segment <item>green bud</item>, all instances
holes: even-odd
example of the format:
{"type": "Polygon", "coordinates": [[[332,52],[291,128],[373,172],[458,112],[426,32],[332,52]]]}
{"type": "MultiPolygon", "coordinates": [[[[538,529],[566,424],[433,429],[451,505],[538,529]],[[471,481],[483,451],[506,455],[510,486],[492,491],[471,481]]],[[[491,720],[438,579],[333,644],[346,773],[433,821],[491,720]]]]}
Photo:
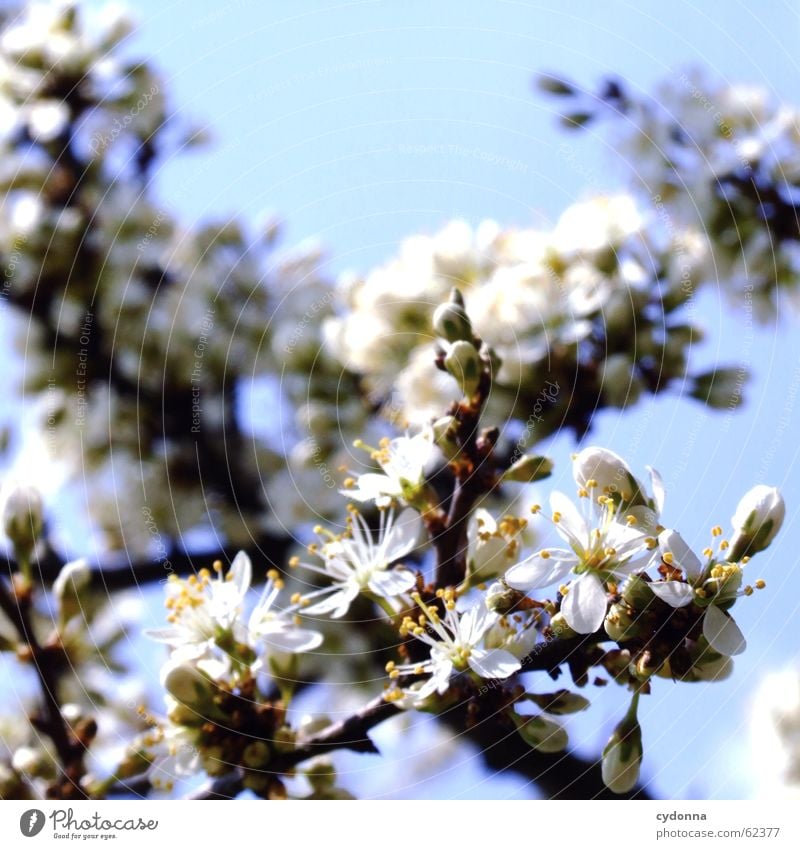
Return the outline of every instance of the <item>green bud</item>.
{"type": "Polygon", "coordinates": [[[242,762],[244,766],[257,769],[265,767],[269,763],[271,756],[271,750],[269,745],[265,741],[258,740],[247,745],[242,754],[242,762]]]}
{"type": "Polygon", "coordinates": [[[453,459],[457,456],[461,449],[455,439],[455,433],[458,427],[458,423],[454,416],[447,415],[440,418],[434,422],[432,426],[434,441],[441,450],[447,460],[453,459]]]}
{"type": "Polygon", "coordinates": [[[444,364],[447,370],[456,380],[461,390],[466,397],[471,397],[477,389],[480,381],[481,371],[480,359],[474,345],[464,340],[453,342],[444,360],[444,364]]]}
{"type": "Polygon", "coordinates": [[[527,744],[539,751],[545,753],[554,753],[563,751],[567,747],[568,739],[566,731],[559,723],[541,716],[527,717],[512,712],[511,716],[520,735],[527,744]]]}
{"type": "Polygon", "coordinates": [[[450,301],[439,305],[434,312],[432,320],[432,325],[435,333],[439,336],[452,343],[463,340],[468,341],[473,338],[473,333],[471,323],[462,303],[450,301]]]}
{"type": "Polygon", "coordinates": [[[622,642],[633,639],[639,635],[641,629],[637,613],[623,603],[614,603],[610,607],[604,623],[605,630],[609,637],[617,642],[622,642]]]}
{"type": "Polygon", "coordinates": [[[624,602],[634,610],[644,610],[653,604],[654,595],[649,586],[649,582],[645,581],[640,575],[632,574],[626,580],[621,591],[621,596],[624,602]]]}
{"type": "Polygon", "coordinates": [[[553,693],[543,694],[528,694],[527,699],[533,702],[545,712],[555,715],[565,715],[583,711],[590,706],[589,700],[582,696],[565,689],[561,689],[553,693]]]}
{"type": "Polygon", "coordinates": [[[267,773],[263,773],[247,771],[243,777],[242,781],[243,787],[252,791],[259,796],[264,796],[268,791],[272,782],[272,777],[267,773]]]}
{"type": "Polygon", "coordinates": [[[638,693],[635,693],[630,708],[624,719],[617,726],[603,751],[602,762],[602,777],[605,784],[612,792],[620,794],[626,793],[633,789],[638,781],[643,753],[641,728],[637,719],[638,693]]]}
{"type": "Polygon", "coordinates": [[[489,610],[502,615],[511,612],[525,596],[525,594],[517,590],[511,588],[501,581],[498,581],[489,586],[486,592],[485,601],[486,605],[489,610]]]}
{"type": "Polygon", "coordinates": [[[537,87],[544,92],[557,96],[573,96],[576,92],[572,86],[561,78],[550,74],[542,73],[537,76],[536,81],[537,87]]]}
{"type": "Polygon", "coordinates": [[[213,707],[213,698],[215,691],[215,685],[213,681],[195,666],[189,662],[183,662],[169,661],[161,670],[161,684],[174,699],[187,708],[202,714],[213,707]]]}
{"type": "Polygon", "coordinates": [[[526,455],[515,462],[502,476],[503,481],[530,483],[545,479],[551,475],[553,468],[553,462],[547,457],[526,455]]]}
{"type": "Polygon", "coordinates": [[[204,770],[210,777],[218,777],[226,774],[231,771],[233,765],[227,762],[225,751],[222,746],[209,746],[201,753],[201,763],[204,770]]]}
{"type": "Polygon", "coordinates": [[[23,558],[29,557],[43,529],[43,504],[41,495],[34,487],[19,485],[12,489],[7,497],[3,513],[4,530],[6,535],[13,544],[18,557],[23,558]]]}
{"type": "Polygon", "coordinates": [[[84,558],[65,564],[61,569],[53,584],[53,593],[59,605],[59,616],[62,624],[81,612],[81,593],[88,587],[91,577],[91,571],[88,563],[84,558]]]}
{"type": "Polygon", "coordinates": [[[336,779],[336,771],[332,761],[326,757],[318,757],[311,760],[303,771],[315,793],[324,793],[333,789],[336,779]]]}
{"type": "Polygon", "coordinates": [[[569,639],[578,635],[567,623],[562,613],[559,611],[551,617],[550,623],[550,627],[556,637],[560,639],[569,639]]]}
{"type": "Polygon", "coordinates": [[[273,745],[276,751],[284,753],[293,751],[295,747],[296,734],[289,726],[284,725],[277,729],[274,733],[273,745]]]}
{"type": "Polygon", "coordinates": [[[766,549],[770,545],[782,526],[785,516],[785,502],[777,488],[763,485],[753,487],[740,501],[732,519],[734,531],[727,557],[732,561],[739,561],[745,556],[751,556],[766,549]]]}

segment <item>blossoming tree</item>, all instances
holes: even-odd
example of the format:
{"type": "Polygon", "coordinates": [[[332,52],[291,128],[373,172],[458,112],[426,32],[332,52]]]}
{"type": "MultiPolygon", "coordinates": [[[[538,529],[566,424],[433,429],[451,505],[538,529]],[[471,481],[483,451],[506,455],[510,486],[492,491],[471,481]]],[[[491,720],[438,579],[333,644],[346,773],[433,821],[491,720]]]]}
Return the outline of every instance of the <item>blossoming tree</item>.
{"type": "Polygon", "coordinates": [[[66,557],[81,541],[48,520],[48,505],[27,482],[8,482],[4,513],[10,568],[0,579],[0,649],[38,685],[19,714],[1,720],[0,798],[67,798],[192,792],[199,797],[348,798],[334,771],[337,751],[375,752],[370,730],[400,714],[422,713],[479,748],[488,769],[520,771],[549,796],[647,795],[639,783],[647,736],[636,715],[640,700],[663,687],[707,686],[730,675],[747,639],[734,620],[735,606],[766,586],[753,569],[781,528],[786,508],[778,490],[755,479],[729,522],[710,527],[708,538],[686,540],[674,529],[662,479],[655,469],[640,470],[587,437],[598,409],[631,407],[678,385],[712,409],[738,405],[745,375],[733,368],[693,369],[689,353],[701,334],[691,302],[715,262],[735,299],[753,278],[764,310],[797,282],[795,204],[783,185],[800,148],[795,111],[763,106],[754,119],[752,94],[729,88],[714,96],[731,105],[723,126],[701,113],[685,138],[666,117],[609,81],[597,96],[550,76],[544,87],[570,104],[564,115],[573,129],[609,115],[636,116],[625,142],[649,163],[647,192],[595,198],[570,206],[549,231],[452,221],[434,235],[411,235],[388,261],[365,274],[329,279],[317,251],[282,248],[274,222],[255,240],[235,221],[187,229],[153,199],[150,177],[173,148],[203,141],[195,129],[172,126],[164,82],[148,63],[126,58],[131,22],[114,7],[93,16],[70,2],[34,4],[6,21],[0,41],[2,156],[0,224],[4,318],[24,363],[27,451],[46,455],[63,494],[82,487],[86,510],[80,520],[102,545],[83,560],[66,557]],[[591,683],[626,689],[630,705],[597,759],[570,753],[566,715],[591,709],[591,683]],[[119,681],[147,682],[121,650],[133,632],[163,646],[158,698],[148,700],[145,686],[122,692],[119,681]],[[246,420],[242,399],[259,380],[273,395],[257,416],[290,419],[278,441],[246,420]],[[127,587],[161,583],[165,621],[125,603],[127,587]],[[570,460],[541,456],[536,444],[565,429],[585,443],[570,460]],[[571,463],[572,491],[547,490],[555,464],[571,463]],[[676,210],[666,233],[652,223],[654,202],[676,210]],[[713,138],[712,161],[696,155],[713,138]]]}

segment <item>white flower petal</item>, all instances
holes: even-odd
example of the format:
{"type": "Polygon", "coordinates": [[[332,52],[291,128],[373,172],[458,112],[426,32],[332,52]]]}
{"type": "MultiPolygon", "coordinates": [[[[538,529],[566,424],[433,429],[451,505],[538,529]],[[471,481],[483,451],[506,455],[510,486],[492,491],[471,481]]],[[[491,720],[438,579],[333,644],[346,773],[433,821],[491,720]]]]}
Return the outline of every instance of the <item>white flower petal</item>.
{"type": "Polygon", "coordinates": [[[276,651],[291,654],[311,651],[319,647],[323,641],[323,636],[318,632],[298,627],[288,627],[284,626],[271,631],[267,631],[264,635],[264,644],[276,651]]]}
{"type": "Polygon", "coordinates": [[[707,609],[703,621],[703,632],[706,639],[714,650],[726,656],[733,656],[742,653],[746,648],[746,641],[738,626],[730,615],[722,610],[717,606],[712,604],[707,609]]]}
{"type": "Polygon", "coordinates": [[[148,629],[144,630],[143,635],[155,641],[168,644],[177,644],[184,641],[184,632],[175,628],[164,628],[160,629],[148,629]]]}
{"type": "Polygon", "coordinates": [[[320,615],[329,614],[334,618],[341,618],[348,610],[352,602],[358,594],[359,590],[357,586],[352,584],[347,584],[337,591],[333,593],[327,598],[303,610],[304,614],[309,615],[320,615]]]}
{"type": "Polygon", "coordinates": [[[521,666],[520,661],[509,652],[503,649],[494,649],[490,650],[474,649],[471,654],[468,661],[470,668],[483,678],[492,679],[501,679],[506,678],[519,670],[521,666]]]}
{"type": "Polygon", "coordinates": [[[607,605],[607,596],[606,591],[600,579],[592,573],[585,573],[570,584],[568,593],[561,601],[561,611],[569,627],[578,633],[585,634],[593,633],[600,628],[606,615],[607,605]]]}
{"type": "Polygon", "coordinates": [[[564,578],[578,562],[573,552],[559,549],[550,549],[546,558],[539,553],[534,554],[514,565],[505,573],[505,582],[512,588],[524,591],[551,585],[564,578]]]}
{"type": "Polygon", "coordinates": [[[243,551],[239,551],[234,558],[230,570],[231,580],[242,597],[246,594],[250,587],[252,579],[252,564],[249,556],[243,551]]]}
{"type": "Polygon", "coordinates": [[[410,590],[416,584],[416,576],[408,570],[402,569],[379,571],[374,572],[368,583],[369,587],[375,594],[385,598],[391,598],[402,594],[410,590]]]}
{"type": "Polygon", "coordinates": [[[588,544],[589,530],[587,523],[573,502],[561,492],[556,491],[551,494],[550,505],[553,512],[560,514],[560,520],[555,526],[561,537],[571,543],[577,541],[583,548],[588,544]]]}
{"type": "Polygon", "coordinates": [[[694,598],[694,590],[689,584],[678,581],[668,581],[664,582],[653,582],[648,585],[655,595],[673,608],[677,608],[685,606],[691,603],[694,598]]]}
{"type": "Polygon", "coordinates": [[[666,529],[658,536],[659,547],[662,553],[672,553],[674,567],[681,569],[690,581],[697,580],[702,570],[702,563],[676,530],[666,529]]]}
{"type": "Polygon", "coordinates": [[[401,512],[384,539],[384,549],[387,563],[392,563],[408,555],[417,545],[422,527],[422,520],[417,511],[411,508],[406,508],[401,512]]]}
{"type": "Polygon", "coordinates": [[[653,495],[653,502],[656,513],[660,516],[663,511],[665,499],[665,489],[662,477],[658,471],[652,467],[648,466],[646,468],[650,476],[651,488],[653,495]]]}

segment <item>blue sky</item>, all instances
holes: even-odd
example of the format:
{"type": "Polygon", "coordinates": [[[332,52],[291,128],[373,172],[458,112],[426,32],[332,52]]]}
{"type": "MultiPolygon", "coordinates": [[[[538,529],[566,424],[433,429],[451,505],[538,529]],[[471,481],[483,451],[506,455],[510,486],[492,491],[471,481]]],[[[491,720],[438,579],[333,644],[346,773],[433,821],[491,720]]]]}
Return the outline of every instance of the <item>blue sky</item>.
{"type": "MultiPolygon", "coordinates": [[[[723,79],[763,84],[788,101],[800,91],[797,60],[798,11],[778,0],[752,8],[737,2],[513,2],[448,0],[389,2],[258,2],[254,0],[137,0],[134,7],[142,25],[133,43],[164,71],[178,116],[207,125],[215,139],[213,147],[168,160],[156,177],[159,196],[188,222],[237,215],[254,224],[269,210],[284,218],[288,243],[314,238],[330,249],[332,270],[363,269],[390,256],[403,236],[433,229],[452,217],[526,225],[551,223],[565,206],[586,194],[588,181],[597,189],[619,189],[620,177],[602,137],[569,137],[557,130],[550,104],[531,91],[531,79],[538,70],[560,71],[586,84],[612,72],[642,91],[688,65],[701,64],[723,79]],[[562,155],[565,140],[575,151],[572,165],[562,155]]],[[[744,409],[731,416],[710,412],[675,393],[622,416],[612,411],[600,416],[590,440],[618,450],[640,471],[649,463],[662,470],[669,488],[665,520],[702,548],[714,523],[726,525],[740,495],[758,481],[783,487],[789,511],[783,535],[757,566],[769,589],[737,607],[737,619],[751,643],[732,680],[712,687],[662,684],[641,705],[648,749],[645,774],[659,796],[749,796],[756,780],[747,767],[747,710],[756,678],[800,654],[793,545],[800,538],[798,454],[800,371],[800,342],[795,317],[754,329],[744,345],[741,328],[713,291],[702,298],[700,315],[710,334],[701,359],[745,364],[754,374],[744,409]]],[[[610,687],[596,693],[592,718],[574,724],[574,741],[588,752],[596,752],[621,712],[621,693],[610,687]]],[[[512,777],[489,788],[471,760],[462,770],[451,770],[431,793],[509,796],[521,789],[512,777]]],[[[556,482],[566,481],[569,439],[557,439],[552,453],[563,462],[556,482]]]]}

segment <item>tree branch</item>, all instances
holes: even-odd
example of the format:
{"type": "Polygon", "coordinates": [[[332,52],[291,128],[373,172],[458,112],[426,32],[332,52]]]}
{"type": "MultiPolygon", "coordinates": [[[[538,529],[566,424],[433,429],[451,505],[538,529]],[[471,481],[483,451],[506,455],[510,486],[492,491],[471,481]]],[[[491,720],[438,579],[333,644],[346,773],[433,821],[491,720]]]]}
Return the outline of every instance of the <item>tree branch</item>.
{"type": "Polygon", "coordinates": [[[84,746],[73,734],[62,714],[57,693],[58,687],[57,674],[50,660],[51,656],[40,644],[34,631],[30,617],[30,589],[13,591],[8,588],[4,579],[0,578],[0,607],[16,630],[22,643],[26,646],[30,661],[35,668],[42,696],[43,712],[33,723],[51,739],[62,767],[63,783],[59,786],[55,785],[50,789],[55,798],[84,798],[85,794],[80,784],[83,771],[83,760],[84,746]]]}

